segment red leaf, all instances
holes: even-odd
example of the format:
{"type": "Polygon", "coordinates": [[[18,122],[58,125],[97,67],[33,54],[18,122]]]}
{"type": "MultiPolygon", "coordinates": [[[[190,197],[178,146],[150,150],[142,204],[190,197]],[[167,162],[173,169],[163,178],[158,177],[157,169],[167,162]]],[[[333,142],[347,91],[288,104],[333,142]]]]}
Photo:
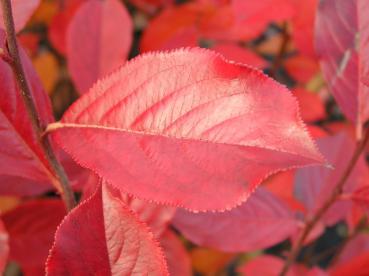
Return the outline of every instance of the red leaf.
{"type": "Polygon", "coordinates": [[[3,273],[4,270],[8,260],[9,249],[8,238],[8,234],[5,228],[4,227],[3,223],[0,219],[0,273],[3,273]]]}
{"type": "Polygon", "coordinates": [[[167,227],[169,223],[173,217],[175,212],[175,208],[156,204],[148,202],[135,198],[133,198],[127,195],[123,195],[123,202],[134,212],[138,215],[140,221],[145,222],[149,226],[155,237],[160,237],[167,227]]]}
{"type": "Polygon", "coordinates": [[[132,24],[130,16],[128,12],[122,4],[117,0],[108,0],[104,1],[96,0],[90,0],[80,6],[69,25],[67,36],[67,45],[68,67],[75,83],[80,93],[85,93],[97,79],[103,76],[116,68],[126,60],[132,43],[132,24]]]}
{"type": "MultiPolygon", "coordinates": [[[[244,265],[240,267],[239,266],[238,272],[243,275],[250,276],[257,276],[261,275],[266,276],[277,276],[282,269],[283,265],[283,260],[277,257],[270,255],[263,255],[255,258],[249,261],[244,265]]],[[[287,276],[295,276],[295,274],[292,270],[292,269],[287,272],[287,276]]]]}
{"type": "Polygon", "coordinates": [[[335,276],[340,276],[355,275],[362,276],[369,275],[369,252],[366,252],[356,257],[350,261],[349,261],[334,268],[330,275],[335,276]]]}
{"type": "Polygon", "coordinates": [[[369,119],[369,88],[362,83],[361,79],[369,74],[369,48],[367,44],[369,37],[369,2],[364,0],[349,0],[345,1],[333,0],[320,1],[318,11],[316,25],[316,48],[321,60],[321,65],[323,73],[334,96],[342,110],[348,118],[356,123],[357,127],[357,135],[360,139],[362,130],[362,124],[369,119]]]}
{"type": "Polygon", "coordinates": [[[65,55],[67,51],[66,40],[66,36],[68,27],[75,14],[79,7],[86,0],[71,0],[67,1],[64,1],[64,8],[55,15],[52,20],[49,26],[48,31],[48,37],[53,46],[62,54],[65,55]]]}
{"type": "Polygon", "coordinates": [[[232,3],[233,12],[235,16],[235,22],[236,20],[235,28],[239,29],[243,34],[243,39],[247,39],[254,38],[262,33],[269,23],[275,21],[279,21],[291,18],[295,12],[293,5],[287,0],[257,0],[259,1],[251,0],[233,0],[232,3]]]}
{"type": "Polygon", "coordinates": [[[175,3],[175,0],[129,0],[130,2],[138,8],[149,13],[153,13],[159,8],[163,6],[165,7],[166,6],[173,4],[174,1],[175,3]]]}
{"type": "Polygon", "coordinates": [[[244,201],[266,176],[274,172],[292,167],[319,164],[324,162],[299,117],[296,101],[285,88],[255,69],[229,62],[210,51],[199,49],[187,49],[172,52],[146,55],[138,58],[95,85],[86,96],[78,100],[65,114],[61,122],[50,127],[60,145],[83,166],[91,169],[116,187],[140,198],[187,208],[202,210],[230,208],[244,201]]]}
{"type": "Polygon", "coordinates": [[[352,199],[354,202],[355,203],[362,207],[366,209],[369,209],[369,185],[365,185],[361,187],[360,186],[357,190],[356,189],[352,195],[352,199]]]}
{"type": "Polygon", "coordinates": [[[296,200],[293,193],[294,181],[294,177],[295,171],[291,170],[289,171],[281,172],[267,179],[264,183],[264,187],[286,203],[291,210],[296,210],[304,211],[304,206],[300,202],[296,200]]]}
{"type": "Polygon", "coordinates": [[[155,50],[166,50],[188,46],[197,46],[197,42],[200,37],[200,33],[195,23],[201,18],[203,13],[205,13],[207,9],[207,5],[199,5],[195,3],[190,3],[176,7],[170,7],[164,10],[157,16],[153,19],[145,29],[141,39],[140,46],[141,51],[143,52],[155,50]]]}
{"type": "Polygon", "coordinates": [[[50,252],[46,267],[47,275],[83,275],[87,273],[98,275],[168,275],[165,260],[160,248],[145,224],[141,223],[138,219],[118,198],[114,197],[107,186],[103,185],[91,198],[85,201],[68,214],[57,230],[54,244],[50,252]]]}
{"type": "Polygon", "coordinates": [[[186,250],[181,242],[177,236],[171,231],[167,230],[162,236],[160,242],[165,254],[168,266],[169,275],[178,276],[189,276],[193,275],[192,272],[191,261],[189,256],[186,250]]]}
{"type": "MultiPolygon", "coordinates": [[[[37,8],[40,2],[40,0],[26,0],[28,1],[20,0],[12,0],[11,2],[13,15],[14,19],[15,28],[17,32],[21,30],[26,24],[28,20],[37,8]]],[[[0,29],[4,29],[3,16],[2,9],[0,6],[0,29]]]]}
{"type": "Polygon", "coordinates": [[[290,75],[295,79],[300,82],[305,83],[309,81],[313,76],[319,72],[319,63],[315,59],[305,56],[299,55],[290,58],[286,60],[285,64],[285,68],[289,74],[290,75]]]}
{"type": "Polygon", "coordinates": [[[369,252],[369,237],[366,232],[358,235],[352,239],[348,241],[348,243],[344,248],[344,249],[340,255],[337,264],[338,265],[346,263],[352,259],[356,258],[357,256],[367,252],[369,252]]]}
{"type": "MultiPolygon", "coordinates": [[[[131,211],[138,215],[139,220],[145,223],[149,226],[155,237],[160,237],[166,229],[169,223],[173,217],[176,209],[172,207],[161,205],[138,199],[128,195],[129,194],[122,193],[117,190],[115,192],[117,197],[127,205],[131,211]]],[[[96,190],[99,181],[88,181],[84,186],[83,195],[83,199],[89,198],[96,190]]]]}
{"type": "MultiPolygon", "coordinates": [[[[33,128],[23,101],[11,68],[8,63],[0,59],[0,89],[1,93],[0,102],[0,139],[1,143],[0,156],[0,178],[4,177],[8,179],[12,177],[29,179],[29,182],[55,182],[55,179],[50,170],[33,128]]],[[[38,112],[41,120],[45,125],[53,120],[50,102],[46,93],[45,93],[29,59],[21,47],[20,52],[25,71],[38,112]]],[[[6,49],[5,42],[5,35],[4,31],[0,30],[0,48],[6,49]]]]}
{"type": "Polygon", "coordinates": [[[312,92],[299,88],[297,88],[293,90],[294,95],[297,97],[300,106],[302,119],[306,122],[312,122],[324,119],[326,115],[324,103],[320,96],[312,92]]]}
{"type": "MultiPolygon", "coordinates": [[[[343,134],[319,139],[318,144],[321,150],[328,160],[333,165],[334,169],[324,168],[305,168],[297,170],[295,181],[295,193],[297,198],[302,201],[308,210],[308,214],[315,213],[317,209],[321,207],[337,183],[347,165],[348,159],[353,152],[354,148],[354,143],[347,135],[343,134]],[[348,158],[341,158],[346,155],[348,158]]],[[[351,192],[369,178],[367,168],[364,160],[360,159],[345,185],[344,192],[351,192]]],[[[344,218],[348,213],[352,203],[348,201],[341,201],[335,203],[327,212],[324,218],[326,224],[331,225],[344,218]]]]}
{"type": "Polygon", "coordinates": [[[9,259],[15,261],[20,265],[23,272],[27,275],[44,275],[44,265],[53,240],[54,234],[58,225],[61,221],[65,214],[65,207],[62,201],[58,200],[44,199],[46,200],[36,200],[28,201],[20,205],[16,208],[3,215],[3,220],[10,237],[10,252],[9,259]]]}
{"type": "MultiPolygon", "coordinates": [[[[284,261],[277,257],[270,255],[263,255],[255,258],[250,261],[248,261],[245,265],[241,266],[238,270],[242,275],[251,276],[277,276],[282,269],[284,261]]],[[[289,269],[286,275],[289,276],[328,276],[328,274],[324,271],[319,268],[315,267],[309,270],[305,267],[301,265],[295,264],[289,269]]]]}
{"type": "Polygon", "coordinates": [[[287,238],[296,231],[298,222],[291,211],[277,198],[262,188],[259,188],[248,201],[230,211],[214,213],[204,213],[196,214],[181,210],[177,210],[176,214],[173,221],[174,226],[187,238],[191,241],[201,246],[209,247],[228,252],[234,252],[249,251],[261,249],[268,247],[282,241],[287,238]]]}
{"type": "Polygon", "coordinates": [[[297,0],[292,0],[296,13],[292,20],[293,31],[292,34],[296,46],[301,54],[314,58],[316,57],[315,52],[314,45],[314,25],[316,12],[317,8],[318,0],[303,0],[305,1],[297,0]]]}
{"type": "Polygon", "coordinates": [[[212,47],[212,50],[214,50],[220,53],[230,60],[260,68],[263,68],[267,66],[267,62],[261,57],[256,54],[250,50],[246,48],[238,46],[237,44],[231,43],[223,43],[221,44],[217,44],[216,46],[212,47]]]}
{"type": "Polygon", "coordinates": [[[32,179],[14,176],[4,175],[0,175],[0,195],[5,196],[30,196],[39,195],[45,192],[53,189],[49,181],[32,180],[32,179]]]}

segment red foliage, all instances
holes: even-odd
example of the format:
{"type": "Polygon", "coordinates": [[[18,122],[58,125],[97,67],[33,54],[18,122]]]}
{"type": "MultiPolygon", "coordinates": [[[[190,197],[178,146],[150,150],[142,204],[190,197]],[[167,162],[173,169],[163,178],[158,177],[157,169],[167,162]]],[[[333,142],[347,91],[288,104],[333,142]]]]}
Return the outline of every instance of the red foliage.
{"type": "Polygon", "coordinates": [[[21,268],[25,275],[40,275],[44,274],[44,265],[53,242],[55,230],[60,223],[65,214],[65,210],[62,201],[49,199],[42,200],[38,200],[26,201],[15,209],[5,213],[2,217],[5,227],[9,235],[9,259],[15,261],[22,266],[21,268]]]}
{"type": "Polygon", "coordinates": [[[82,275],[89,273],[100,275],[168,275],[164,256],[146,225],[138,220],[138,219],[119,198],[116,198],[106,185],[102,185],[91,198],[85,201],[65,217],[56,232],[55,241],[46,264],[46,272],[50,275],[60,275],[65,274],[82,275]],[[90,264],[87,268],[85,264],[90,264]]]}
{"type": "Polygon", "coordinates": [[[369,74],[369,47],[367,47],[369,36],[369,18],[367,15],[369,12],[369,2],[360,0],[339,1],[335,0],[328,0],[320,3],[318,11],[316,26],[316,48],[321,61],[322,71],[332,92],[338,103],[347,117],[356,123],[358,135],[361,138],[362,124],[369,119],[369,88],[362,83],[361,79],[369,74]]]}
{"type": "Polygon", "coordinates": [[[291,211],[281,201],[265,190],[259,188],[250,198],[247,202],[231,210],[220,213],[204,213],[196,214],[182,210],[178,210],[173,221],[174,226],[188,239],[199,245],[209,247],[228,252],[233,252],[252,251],[268,247],[280,242],[292,235],[296,230],[298,222],[291,211]]]}
{"type": "Polygon", "coordinates": [[[1,0],[1,8],[11,3],[12,11],[0,8],[0,274],[9,275],[16,269],[27,275],[74,275],[226,275],[237,272],[242,275],[288,276],[369,275],[369,237],[367,233],[369,209],[369,131],[366,123],[369,119],[369,4],[367,0],[90,0],[1,0]],[[10,30],[13,16],[16,35],[10,30]],[[19,54],[14,49],[18,39],[19,54]],[[79,199],[74,205],[73,194],[79,199]],[[334,231],[339,239],[331,237],[334,231]]]}
{"type": "Polygon", "coordinates": [[[78,10],[69,24],[67,34],[67,49],[68,67],[72,77],[79,92],[84,93],[100,78],[116,68],[126,60],[131,45],[132,35],[132,24],[130,16],[124,6],[117,0],[109,0],[105,1],[95,0],[90,0],[80,6],[78,10]]]}

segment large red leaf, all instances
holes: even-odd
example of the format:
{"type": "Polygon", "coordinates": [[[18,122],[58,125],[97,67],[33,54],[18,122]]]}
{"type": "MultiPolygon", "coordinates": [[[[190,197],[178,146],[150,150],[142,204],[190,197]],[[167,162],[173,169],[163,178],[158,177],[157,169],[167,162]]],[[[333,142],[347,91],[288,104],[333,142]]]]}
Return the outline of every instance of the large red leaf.
{"type": "MultiPolygon", "coordinates": [[[[347,165],[349,158],[354,150],[354,143],[347,135],[343,134],[319,139],[318,144],[321,150],[333,166],[333,169],[320,167],[299,169],[296,174],[295,183],[295,195],[305,205],[308,210],[308,215],[315,213],[317,209],[321,207],[327,199],[344,171],[347,165]],[[347,156],[347,158],[342,158],[342,156],[347,156]]],[[[369,177],[369,173],[365,161],[361,158],[356,165],[352,173],[346,183],[343,191],[350,193],[357,187],[362,185],[368,181],[369,177]]],[[[346,216],[350,210],[351,206],[351,201],[339,201],[334,204],[327,212],[323,219],[329,225],[333,224],[346,216]]]]}
{"type": "Polygon", "coordinates": [[[49,249],[52,245],[54,235],[57,227],[61,221],[65,214],[65,208],[63,202],[59,200],[44,199],[46,200],[34,200],[23,203],[16,208],[6,213],[2,217],[10,238],[10,252],[9,259],[18,263],[25,275],[44,275],[44,265],[47,258],[49,249]]]}
{"type": "Polygon", "coordinates": [[[177,210],[176,214],[173,221],[174,226],[187,238],[198,245],[205,246],[228,252],[236,252],[249,251],[261,249],[271,246],[286,239],[296,231],[298,226],[298,222],[295,218],[293,213],[277,198],[262,188],[259,188],[248,201],[230,211],[214,213],[202,213],[196,214],[183,210],[177,210]]]}
{"type": "MultiPolygon", "coordinates": [[[[0,150],[0,178],[7,177],[27,178],[34,182],[56,181],[52,174],[32,127],[31,121],[22,100],[12,69],[8,63],[0,59],[0,89],[1,93],[0,102],[0,139],[1,143],[0,150]]],[[[45,125],[53,120],[50,103],[47,94],[45,93],[29,59],[21,47],[20,51],[22,60],[34,100],[41,120],[45,125]]],[[[0,48],[6,49],[5,42],[5,35],[4,31],[0,29],[0,48]]]]}
{"type": "Polygon", "coordinates": [[[345,1],[335,0],[327,0],[325,1],[320,1],[316,23],[316,48],[321,60],[321,67],[328,84],[335,98],[346,116],[357,124],[357,134],[360,138],[362,130],[362,124],[369,119],[369,89],[361,82],[362,78],[369,74],[369,49],[368,45],[369,35],[369,2],[365,0],[349,0],[345,1]]]}
{"type": "Polygon", "coordinates": [[[108,0],[104,1],[96,0],[90,0],[80,6],[69,25],[67,35],[67,47],[68,67],[71,73],[73,79],[80,93],[85,93],[97,79],[108,73],[124,62],[128,55],[131,46],[132,38],[132,24],[130,16],[128,12],[119,0],[108,0]]]}
{"type": "Polygon", "coordinates": [[[50,252],[46,267],[47,275],[83,275],[87,274],[102,275],[168,275],[166,264],[162,251],[145,224],[141,223],[120,199],[114,196],[107,186],[103,185],[91,198],[85,201],[68,214],[57,230],[54,244],[50,252]]]}
{"type": "MultiPolygon", "coordinates": [[[[38,6],[40,2],[40,0],[12,0],[11,2],[12,6],[12,10],[13,14],[15,27],[16,31],[20,31],[25,25],[28,20],[31,16],[38,6]]],[[[2,9],[0,6],[0,28],[4,28],[3,17],[2,9]]]]}
{"type": "Polygon", "coordinates": [[[95,85],[86,96],[79,99],[65,114],[60,122],[49,126],[59,144],[83,166],[89,168],[118,188],[141,198],[197,210],[221,209],[230,208],[244,201],[263,179],[271,173],[292,167],[323,163],[323,159],[306,131],[300,118],[296,101],[287,89],[253,68],[229,62],[211,51],[200,49],[184,49],[168,53],[155,53],[139,57],[95,85]]]}
{"type": "Polygon", "coordinates": [[[0,273],[3,273],[5,267],[7,263],[9,251],[8,238],[8,234],[4,227],[3,223],[0,219],[0,273]]]}

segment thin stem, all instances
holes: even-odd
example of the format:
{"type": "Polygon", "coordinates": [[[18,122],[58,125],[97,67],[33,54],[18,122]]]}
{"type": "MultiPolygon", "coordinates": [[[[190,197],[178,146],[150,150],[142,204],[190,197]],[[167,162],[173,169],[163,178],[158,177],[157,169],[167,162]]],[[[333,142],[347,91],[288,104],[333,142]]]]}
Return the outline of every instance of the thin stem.
{"type": "Polygon", "coordinates": [[[27,82],[19,53],[14,25],[14,21],[12,13],[11,2],[10,0],[1,0],[1,5],[3,13],[3,17],[7,39],[7,44],[11,61],[11,65],[24,103],[33,128],[37,136],[37,138],[43,150],[47,160],[52,170],[52,172],[56,177],[61,190],[62,197],[69,212],[76,204],[74,194],[69,184],[69,181],[63,168],[57,159],[49,140],[47,138],[43,139],[40,134],[44,131],[44,127],[37,111],[32,95],[31,91],[27,82]]]}
{"type": "Polygon", "coordinates": [[[310,220],[306,223],[304,228],[298,239],[294,245],[288,257],[280,274],[280,276],[285,276],[289,269],[296,259],[302,247],[304,242],[318,221],[322,218],[325,213],[332,205],[338,198],[342,192],[344,185],[351,174],[361,154],[365,148],[368,143],[369,139],[369,128],[367,128],[364,138],[361,142],[358,143],[356,148],[351,159],[332,192],[326,201],[323,205],[310,220]]]}

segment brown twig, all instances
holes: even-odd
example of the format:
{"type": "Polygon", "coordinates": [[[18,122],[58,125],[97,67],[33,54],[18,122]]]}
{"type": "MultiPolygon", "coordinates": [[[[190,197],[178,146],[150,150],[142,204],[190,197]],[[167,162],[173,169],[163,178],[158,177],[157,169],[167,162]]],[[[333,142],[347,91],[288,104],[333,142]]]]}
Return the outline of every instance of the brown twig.
{"type": "Polygon", "coordinates": [[[37,138],[43,150],[47,160],[52,170],[53,175],[55,176],[61,189],[61,194],[66,206],[67,210],[71,210],[76,204],[74,194],[69,184],[69,181],[65,172],[58,160],[47,137],[43,139],[40,134],[44,131],[44,127],[37,111],[32,95],[31,91],[27,82],[22,64],[16,39],[16,35],[14,26],[14,22],[10,0],[1,0],[1,8],[2,6],[4,24],[7,37],[7,44],[10,57],[12,61],[11,64],[24,103],[29,117],[30,117],[32,126],[37,136],[37,138]]]}
{"type": "Polygon", "coordinates": [[[323,205],[309,221],[307,221],[303,230],[293,247],[287,259],[281,272],[280,271],[280,276],[285,276],[289,269],[296,259],[302,247],[305,240],[309,235],[311,230],[315,227],[316,223],[320,220],[325,213],[338,198],[342,192],[344,185],[351,174],[361,154],[365,148],[368,143],[369,139],[369,128],[367,128],[364,138],[361,142],[358,143],[353,155],[347,166],[345,170],[341,176],[334,189],[326,201],[323,205]]]}

